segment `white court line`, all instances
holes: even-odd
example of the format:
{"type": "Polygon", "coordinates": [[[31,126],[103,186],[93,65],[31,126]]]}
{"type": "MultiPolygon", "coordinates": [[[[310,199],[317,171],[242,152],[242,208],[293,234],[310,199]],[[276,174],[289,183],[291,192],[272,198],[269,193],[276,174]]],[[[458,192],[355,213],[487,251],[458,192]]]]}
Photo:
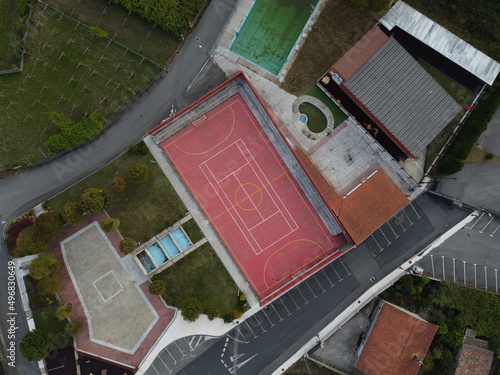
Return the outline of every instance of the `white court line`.
{"type": "MultiPolygon", "coordinates": [[[[276,212],[269,216],[265,219],[252,227],[248,228],[248,227],[246,228],[250,231],[261,225],[267,220],[274,216],[274,215],[282,213],[280,211],[276,211],[276,212]]],[[[262,215],[261,216],[262,218],[262,215]]]]}
{"type": "MultiPolygon", "coordinates": [[[[248,193],[244,186],[239,179],[235,173],[233,173],[233,175],[240,186],[243,190],[250,201],[255,207],[255,211],[257,211],[262,220],[261,223],[268,219],[267,217],[265,220],[259,209],[256,205],[252,199],[251,195],[249,194],[248,193]]],[[[248,228],[246,224],[245,222],[245,226],[248,228]]],[[[261,192],[260,188],[259,191],[260,192],[261,192]]],[[[238,203],[237,203],[238,205],[240,204],[238,203]]],[[[271,215],[272,216],[275,214],[271,215]]]]}
{"type": "Polygon", "coordinates": [[[491,222],[492,220],[493,222],[494,217],[491,217],[490,221],[486,224],[480,232],[481,233],[483,233],[486,228],[491,222]]]}
{"type": "MultiPolygon", "coordinates": [[[[253,161],[259,170],[262,175],[265,179],[267,183],[265,184],[260,183],[265,187],[265,188],[267,192],[267,186],[269,186],[273,191],[278,199],[297,228],[298,228],[298,226],[293,217],[288,210],[287,206],[284,204],[279,195],[274,188],[274,187],[269,181],[266,174],[263,172],[258,162],[254,159],[252,154],[251,154],[243,141],[241,141],[242,144],[247,152],[249,156],[253,161]]],[[[247,156],[240,150],[247,161],[250,165],[253,171],[253,167],[250,162],[249,163],[247,156]]],[[[254,171],[254,172],[261,182],[259,175],[254,171]]],[[[288,220],[287,219],[287,223],[292,227],[288,222],[288,220]]],[[[273,199],[270,194],[271,199],[275,200],[273,199]]],[[[275,205],[279,208],[275,202],[275,205]]],[[[240,148],[239,144],[237,147],[240,148]]]]}

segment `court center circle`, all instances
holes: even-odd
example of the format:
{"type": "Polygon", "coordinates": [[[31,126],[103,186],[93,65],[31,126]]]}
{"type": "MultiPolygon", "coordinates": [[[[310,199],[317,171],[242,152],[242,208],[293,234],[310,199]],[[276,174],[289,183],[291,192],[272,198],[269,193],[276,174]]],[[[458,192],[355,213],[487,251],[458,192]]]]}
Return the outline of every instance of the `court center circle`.
{"type": "Polygon", "coordinates": [[[258,188],[258,186],[252,183],[244,183],[238,187],[235,193],[235,201],[237,206],[246,211],[251,211],[257,209],[260,205],[262,203],[263,197],[261,189],[258,188]],[[257,201],[257,203],[253,203],[257,201]]]}

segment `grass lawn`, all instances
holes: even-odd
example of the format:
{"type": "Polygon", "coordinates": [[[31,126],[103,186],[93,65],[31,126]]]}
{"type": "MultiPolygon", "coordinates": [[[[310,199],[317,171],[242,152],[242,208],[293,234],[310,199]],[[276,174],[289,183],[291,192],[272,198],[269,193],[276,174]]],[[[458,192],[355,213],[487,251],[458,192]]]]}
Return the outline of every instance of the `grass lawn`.
{"type": "Polygon", "coordinates": [[[307,116],[307,126],[309,130],[315,133],[320,133],[326,128],[327,124],[327,120],[325,116],[321,110],[314,105],[308,102],[304,102],[299,105],[299,112],[307,116]]]}
{"type": "Polygon", "coordinates": [[[442,86],[447,93],[464,108],[472,103],[476,95],[471,91],[466,88],[443,73],[429,64],[422,60],[419,60],[418,63],[437,81],[440,86],[442,86]]]}
{"type": "Polygon", "coordinates": [[[58,131],[56,127],[49,119],[47,113],[50,109],[61,112],[75,122],[81,121],[84,115],[96,111],[105,119],[109,119],[126,103],[160,72],[159,67],[141,59],[116,44],[97,38],[92,39],[87,29],[47,8],[44,12],[40,5],[34,5],[32,13],[32,21],[26,46],[28,56],[22,73],[0,77],[0,145],[0,169],[35,163],[44,157],[46,151],[44,144],[48,137],[58,131]]]}
{"type": "Polygon", "coordinates": [[[179,38],[146,21],[134,13],[130,13],[122,6],[116,5],[112,2],[100,0],[50,0],[45,1],[57,9],[68,14],[72,14],[72,17],[90,26],[98,26],[107,32],[110,37],[131,49],[140,53],[163,67],[172,57],[179,45],[179,38]]]}
{"type": "Polygon", "coordinates": [[[496,163],[500,162],[500,156],[492,154],[494,156],[490,159],[486,158],[490,153],[479,148],[475,147],[468,156],[466,160],[465,159],[465,164],[491,163],[496,163]]]}
{"type": "Polygon", "coordinates": [[[100,188],[110,196],[110,203],[106,209],[109,215],[120,220],[120,226],[119,230],[124,237],[131,237],[138,241],[144,242],[184,216],[186,209],[170,183],[161,170],[158,165],[150,162],[154,158],[150,155],[134,155],[129,151],[106,166],[47,202],[50,207],[56,212],[60,212],[65,203],[69,201],[78,201],[82,192],[89,187],[100,188]],[[137,164],[144,164],[148,166],[149,172],[148,182],[141,184],[135,183],[128,178],[130,168],[137,164]],[[124,178],[127,184],[124,192],[115,192],[111,186],[111,181],[114,176],[120,176],[124,178]]]}
{"type": "Polygon", "coordinates": [[[222,318],[238,307],[237,287],[220,260],[210,245],[206,243],[183,259],[179,261],[159,274],[154,276],[166,282],[166,291],[162,296],[168,305],[179,307],[183,300],[194,297],[199,299],[203,304],[205,309],[205,313],[211,308],[219,309],[222,318]]]}
{"type": "MultiPolygon", "coordinates": [[[[425,173],[430,166],[452,132],[458,124],[459,120],[463,115],[465,110],[462,110],[429,144],[427,148],[425,167],[425,173]]],[[[433,172],[437,169],[434,167],[433,172]]]]}
{"type": "Polygon", "coordinates": [[[183,228],[193,244],[205,237],[193,218],[182,225],[183,228]]]}
{"type": "Polygon", "coordinates": [[[306,94],[314,97],[318,99],[324,103],[330,110],[334,118],[335,122],[334,127],[339,125],[347,119],[347,115],[334,103],[332,101],[318,86],[314,84],[307,90],[306,94]]]}
{"type": "Polygon", "coordinates": [[[3,9],[0,13],[0,70],[9,69],[18,61],[14,54],[14,44],[15,38],[14,23],[16,7],[16,3],[11,0],[0,0],[0,9],[3,9]]]}
{"type": "Polygon", "coordinates": [[[302,358],[292,365],[284,374],[287,375],[339,375],[339,374],[326,368],[321,366],[314,362],[306,358],[302,358]],[[306,363],[307,360],[307,365],[306,363]]]}
{"type": "Polygon", "coordinates": [[[286,77],[283,87],[286,91],[298,96],[305,92],[344,54],[375,24],[382,13],[374,13],[352,9],[345,0],[329,0],[326,4],[313,27],[286,77]]]}

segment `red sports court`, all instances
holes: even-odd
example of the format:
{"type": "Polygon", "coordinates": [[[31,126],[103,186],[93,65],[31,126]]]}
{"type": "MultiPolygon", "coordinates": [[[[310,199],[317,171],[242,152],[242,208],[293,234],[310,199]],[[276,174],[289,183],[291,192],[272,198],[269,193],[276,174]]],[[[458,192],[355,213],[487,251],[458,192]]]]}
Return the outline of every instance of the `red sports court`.
{"type": "Polygon", "coordinates": [[[262,301],[284,286],[302,278],[323,260],[330,260],[347,241],[342,234],[335,236],[330,234],[309,202],[239,91],[217,103],[205,112],[196,113],[196,118],[159,144],[200,206],[257,295],[262,301]]]}

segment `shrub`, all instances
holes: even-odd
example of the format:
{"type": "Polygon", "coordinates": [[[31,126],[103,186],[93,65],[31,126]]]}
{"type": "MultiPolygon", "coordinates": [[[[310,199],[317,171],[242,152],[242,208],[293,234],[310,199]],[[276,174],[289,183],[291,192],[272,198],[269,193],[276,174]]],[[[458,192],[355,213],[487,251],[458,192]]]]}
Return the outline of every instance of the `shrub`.
{"type": "Polygon", "coordinates": [[[150,293],[154,295],[160,295],[164,293],[166,289],[166,287],[165,282],[164,282],[161,280],[155,280],[150,284],[148,288],[150,293]]]}
{"type": "Polygon", "coordinates": [[[113,190],[117,192],[121,192],[125,191],[126,184],[125,180],[122,177],[116,176],[112,179],[112,182],[111,182],[113,190]]]}
{"type": "Polygon", "coordinates": [[[83,220],[83,217],[82,210],[79,203],[74,201],[70,202],[67,202],[64,206],[61,212],[62,217],[65,222],[71,225],[76,225],[80,224],[83,220]]]}
{"type": "Polygon", "coordinates": [[[24,336],[20,344],[20,350],[22,354],[27,360],[32,361],[38,361],[43,359],[47,357],[50,353],[52,349],[52,341],[48,333],[44,331],[39,329],[35,329],[24,336]]]}
{"type": "Polygon", "coordinates": [[[103,122],[99,119],[99,114],[95,111],[78,123],[73,123],[70,119],[65,117],[64,114],[54,111],[50,111],[49,116],[50,120],[58,127],[59,133],[53,135],[44,143],[50,155],[55,154],[60,151],[93,141],[102,130],[103,126],[103,122]]]}
{"type": "Polygon", "coordinates": [[[39,255],[38,257],[33,260],[29,269],[29,274],[32,278],[36,280],[40,280],[44,278],[49,276],[49,275],[58,271],[60,267],[60,264],[58,260],[54,258],[53,254],[48,254],[44,253],[39,255]]]}
{"type": "Polygon", "coordinates": [[[89,34],[93,37],[102,38],[107,38],[108,36],[107,32],[104,30],[96,26],[90,26],[88,32],[89,30],[89,34]]]}
{"type": "Polygon", "coordinates": [[[85,212],[91,213],[99,211],[104,208],[108,201],[107,195],[101,190],[94,188],[88,188],[81,195],[79,204],[81,209],[85,212]]]}
{"type": "Polygon", "coordinates": [[[232,313],[233,318],[235,319],[239,319],[243,314],[243,312],[242,311],[238,309],[234,309],[232,313]]]}
{"type": "Polygon", "coordinates": [[[149,150],[144,141],[142,141],[137,144],[130,147],[129,150],[132,154],[139,155],[147,155],[149,152],[149,150]]]}
{"type": "Polygon", "coordinates": [[[112,232],[118,229],[120,224],[120,220],[113,218],[106,218],[102,220],[100,224],[102,230],[107,233],[112,232]]]}
{"type": "Polygon", "coordinates": [[[12,224],[8,230],[7,245],[11,250],[15,249],[16,245],[16,242],[20,232],[25,228],[34,224],[34,220],[27,218],[23,218],[25,219],[22,219],[18,222],[12,224]]]}
{"type": "Polygon", "coordinates": [[[224,323],[228,323],[226,324],[233,322],[234,318],[233,320],[233,315],[231,314],[226,314],[224,317],[224,323]]]}
{"type": "Polygon", "coordinates": [[[124,253],[125,254],[129,254],[135,250],[136,248],[136,243],[134,239],[129,237],[125,237],[120,243],[119,246],[120,251],[124,253]]]}
{"type": "Polygon", "coordinates": [[[352,8],[362,10],[376,12],[387,11],[393,4],[394,0],[349,0],[349,3],[352,8]]]}
{"type": "Polygon", "coordinates": [[[487,153],[485,157],[485,159],[490,160],[492,160],[494,158],[494,154],[492,153],[487,153]]]}
{"type": "Polygon", "coordinates": [[[63,228],[63,223],[61,218],[58,214],[54,213],[44,213],[35,219],[35,226],[38,230],[40,235],[44,237],[44,238],[49,241],[63,228]]]}
{"type": "Polygon", "coordinates": [[[182,313],[183,318],[189,322],[193,322],[196,321],[203,310],[203,306],[201,302],[196,298],[189,298],[185,300],[180,304],[181,315],[182,313]]]}
{"type": "Polygon", "coordinates": [[[40,234],[37,228],[33,225],[24,228],[19,234],[16,241],[16,247],[14,255],[19,257],[29,255],[40,253],[46,250],[48,246],[49,241],[40,234]]]}
{"type": "Polygon", "coordinates": [[[148,177],[148,167],[143,164],[139,164],[134,166],[130,169],[130,178],[135,182],[139,183],[143,183],[147,181],[148,177]]]}
{"type": "Polygon", "coordinates": [[[72,306],[69,302],[67,305],[59,306],[56,311],[56,316],[58,320],[62,321],[70,317],[72,312],[72,306]]]}
{"type": "Polygon", "coordinates": [[[212,308],[210,310],[209,308],[207,315],[209,320],[211,321],[215,319],[220,317],[220,313],[219,310],[212,308]]]}
{"type": "Polygon", "coordinates": [[[239,296],[239,300],[242,302],[245,302],[246,300],[246,298],[244,294],[242,294],[239,296]]]}
{"type": "Polygon", "coordinates": [[[65,327],[65,334],[68,336],[76,337],[81,331],[82,329],[82,325],[80,322],[74,321],[72,322],[68,322],[65,327]]]}
{"type": "Polygon", "coordinates": [[[54,274],[43,278],[38,282],[37,287],[38,290],[40,295],[54,294],[58,292],[60,288],[60,278],[56,275],[54,274]]]}

